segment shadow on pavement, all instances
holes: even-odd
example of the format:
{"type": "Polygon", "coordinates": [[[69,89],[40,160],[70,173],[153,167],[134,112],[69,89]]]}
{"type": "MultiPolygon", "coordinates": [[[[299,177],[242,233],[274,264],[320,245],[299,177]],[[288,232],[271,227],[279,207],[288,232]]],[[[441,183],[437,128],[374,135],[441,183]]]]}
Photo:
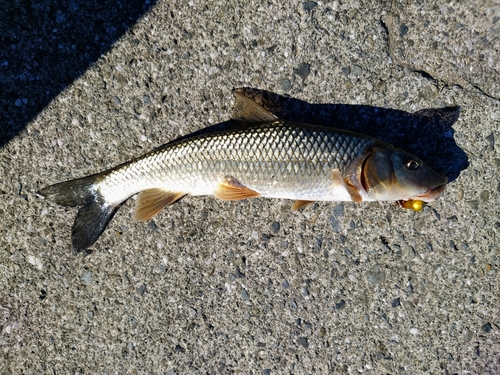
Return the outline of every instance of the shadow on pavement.
{"type": "Polygon", "coordinates": [[[0,1],[0,148],[15,136],[45,107],[63,90],[77,78],[120,38],[126,31],[154,5],[155,0],[19,0],[15,1],[0,1]]]}

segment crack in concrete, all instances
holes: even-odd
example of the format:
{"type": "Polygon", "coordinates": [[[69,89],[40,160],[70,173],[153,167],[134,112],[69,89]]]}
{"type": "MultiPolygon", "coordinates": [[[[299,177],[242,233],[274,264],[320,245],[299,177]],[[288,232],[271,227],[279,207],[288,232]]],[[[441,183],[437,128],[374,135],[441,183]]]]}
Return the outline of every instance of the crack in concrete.
{"type": "Polygon", "coordinates": [[[498,102],[500,102],[500,98],[498,98],[487,93],[482,89],[478,86],[476,85],[472,85],[472,87],[479,91],[482,94],[489,98],[494,100],[498,102]]]}
{"type": "MultiPolygon", "coordinates": [[[[461,84],[459,81],[440,78],[437,78],[432,74],[425,70],[416,67],[406,63],[397,58],[394,52],[394,32],[391,32],[391,29],[394,29],[394,21],[397,16],[392,13],[392,3],[385,18],[381,17],[380,19],[380,23],[386,35],[387,44],[389,55],[394,66],[405,68],[411,72],[416,73],[429,80],[434,82],[438,87],[441,86],[445,87],[458,86],[465,90],[466,88],[463,83],[467,83],[467,86],[471,86],[487,97],[496,101],[500,101],[500,98],[490,94],[477,85],[472,84],[465,79],[461,84]]],[[[493,70],[498,74],[499,72],[494,69],[493,70]]]]}

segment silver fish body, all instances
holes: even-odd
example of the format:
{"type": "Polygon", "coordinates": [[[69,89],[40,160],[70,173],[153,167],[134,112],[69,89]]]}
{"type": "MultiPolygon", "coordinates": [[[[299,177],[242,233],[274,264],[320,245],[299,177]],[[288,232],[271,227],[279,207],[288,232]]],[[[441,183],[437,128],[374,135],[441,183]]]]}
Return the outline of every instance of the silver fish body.
{"type": "MultiPolygon", "coordinates": [[[[352,200],[344,187],[332,178],[332,171],[339,171],[342,176],[349,175],[354,162],[365,154],[367,150],[378,143],[375,139],[337,130],[281,121],[276,121],[272,123],[255,125],[239,130],[232,130],[194,137],[179,142],[175,142],[148,154],[137,160],[110,171],[99,185],[99,191],[111,204],[117,204],[135,194],[148,189],[155,188],[197,196],[202,195],[217,195],[217,188],[221,182],[230,180],[257,193],[262,197],[314,201],[333,201],[352,200]]],[[[374,200],[366,194],[364,200],[374,200]]]]}
{"type": "Polygon", "coordinates": [[[448,179],[426,165],[417,157],[380,140],[352,132],[294,122],[282,121],[249,99],[236,92],[235,114],[233,118],[238,125],[230,129],[206,134],[189,136],[169,143],[137,159],[98,174],[49,186],[41,190],[39,194],[62,205],[80,207],[72,231],[73,246],[80,250],[91,246],[98,238],[120,205],[132,196],[139,193],[134,218],[139,221],[147,220],[185,195],[211,195],[224,200],[235,200],[256,197],[295,199],[294,210],[312,201],[366,201],[381,200],[414,202],[418,204],[402,205],[409,208],[418,207],[419,203],[433,201],[443,190],[448,179]]]}

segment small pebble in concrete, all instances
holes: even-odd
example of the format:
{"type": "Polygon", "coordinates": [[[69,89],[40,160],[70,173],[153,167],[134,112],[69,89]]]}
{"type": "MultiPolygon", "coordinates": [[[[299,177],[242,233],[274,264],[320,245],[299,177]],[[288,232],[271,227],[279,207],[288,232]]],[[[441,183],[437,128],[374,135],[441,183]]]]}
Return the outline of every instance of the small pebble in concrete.
{"type": "Polygon", "coordinates": [[[247,291],[245,290],[244,289],[241,293],[241,297],[245,300],[248,300],[249,299],[249,295],[247,291]]]}
{"type": "Polygon", "coordinates": [[[144,295],[146,291],[146,286],[147,285],[143,284],[141,286],[136,289],[137,293],[141,294],[139,295],[144,295]]]}
{"type": "Polygon", "coordinates": [[[294,73],[304,80],[309,76],[310,72],[310,65],[306,63],[302,63],[298,68],[293,71],[294,73]]]}
{"type": "Polygon", "coordinates": [[[89,271],[88,271],[83,274],[82,278],[81,278],[84,283],[89,284],[92,282],[92,273],[89,271]]]}
{"type": "Polygon", "coordinates": [[[342,203],[335,206],[332,212],[333,216],[337,217],[338,218],[342,218],[344,215],[344,211],[345,211],[344,207],[344,203],[343,205],[342,203]]]}
{"type": "Polygon", "coordinates": [[[375,284],[380,284],[384,282],[385,280],[385,271],[382,265],[377,264],[373,266],[366,272],[365,277],[368,282],[375,284]]]}
{"type": "Polygon", "coordinates": [[[351,70],[352,74],[355,78],[359,78],[362,74],[363,71],[361,67],[362,66],[354,65],[351,70]]]}
{"type": "Polygon", "coordinates": [[[190,318],[194,318],[195,317],[197,313],[196,309],[195,309],[191,307],[187,308],[188,314],[190,318]]]}
{"type": "Polygon", "coordinates": [[[407,25],[403,24],[401,24],[400,29],[400,37],[402,37],[406,35],[408,33],[409,29],[407,25]]]}
{"type": "Polygon", "coordinates": [[[340,309],[344,307],[346,303],[343,299],[341,300],[337,303],[335,305],[335,309],[339,310],[340,309]]]}
{"type": "Polygon", "coordinates": [[[313,1],[302,2],[303,9],[306,11],[310,11],[316,7],[317,5],[317,3],[313,1]]]}
{"type": "Polygon", "coordinates": [[[306,337],[299,337],[297,340],[298,343],[305,348],[308,348],[309,345],[308,340],[306,337]]]}
{"type": "Polygon", "coordinates": [[[329,220],[330,224],[331,227],[333,231],[339,233],[341,230],[341,225],[340,223],[334,216],[330,216],[329,220]]]}
{"type": "Polygon", "coordinates": [[[280,223],[276,221],[271,224],[271,230],[273,234],[277,234],[279,232],[280,228],[280,223]]]}
{"type": "Polygon", "coordinates": [[[282,79],[278,81],[283,91],[287,92],[291,90],[292,87],[290,81],[287,79],[282,79]]]}
{"type": "Polygon", "coordinates": [[[481,327],[481,330],[486,333],[488,333],[492,330],[492,326],[491,323],[487,323],[485,324],[481,327]]]}

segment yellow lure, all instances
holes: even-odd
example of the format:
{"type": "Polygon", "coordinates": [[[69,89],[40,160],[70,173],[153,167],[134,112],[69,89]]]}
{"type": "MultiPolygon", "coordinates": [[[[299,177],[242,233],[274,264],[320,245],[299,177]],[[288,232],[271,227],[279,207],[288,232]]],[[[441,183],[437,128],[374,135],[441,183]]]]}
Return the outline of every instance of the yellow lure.
{"type": "Polygon", "coordinates": [[[418,212],[422,210],[425,204],[425,202],[420,200],[408,200],[404,201],[402,200],[398,202],[400,206],[406,209],[410,209],[418,212]]]}

